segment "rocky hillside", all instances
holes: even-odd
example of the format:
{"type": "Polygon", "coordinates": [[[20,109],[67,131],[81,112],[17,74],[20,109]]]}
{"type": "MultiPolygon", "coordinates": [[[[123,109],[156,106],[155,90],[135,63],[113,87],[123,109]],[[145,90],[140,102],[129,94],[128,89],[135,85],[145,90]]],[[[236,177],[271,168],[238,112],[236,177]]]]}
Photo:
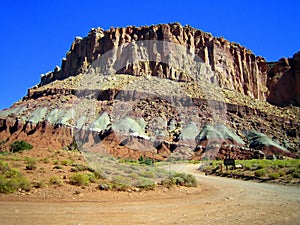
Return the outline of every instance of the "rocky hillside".
{"type": "Polygon", "coordinates": [[[0,137],[2,150],[6,149],[14,139],[26,140],[38,148],[64,148],[76,144],[84,151],[90,151],[122,157],[136,159],[141,156],[163,160],[211,158],[224,158],[229,154],[236,158],[260,158],[270,154],[292,157],[299,156],[300,115],[299,104],[299,52],[291,59],[282,59],[276,63],[268,63],[261,57],[257,57],[249,50],[239,45],[190,27],[175,23],[144,27],[111,28],[108,32],[100,28],[92,29],[86,38],[76,37],[66,57],[62,61],[62,65],[53,71],[42,76],[40,84],[30,89],[22,101],[15,103],[11,108],[0,111],[0,137]]]}

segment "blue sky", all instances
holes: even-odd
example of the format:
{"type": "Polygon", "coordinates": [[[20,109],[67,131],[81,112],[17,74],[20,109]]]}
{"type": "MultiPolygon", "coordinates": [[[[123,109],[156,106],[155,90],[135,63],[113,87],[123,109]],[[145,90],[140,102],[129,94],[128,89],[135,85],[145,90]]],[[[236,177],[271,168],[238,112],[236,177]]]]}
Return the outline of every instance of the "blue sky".
{"type": "Polygon", "coordinates": [[[66,54],[75,36],[86,36],[92,27],[101,27],[108,30],[111,26],[122,27],[129,25],[148,25],[162,23],[179,22],[183,25],[187,24],[217,36],[222,36],[231,41],[237,42],[250,49],[257,55],[265,57],[267,61],[275,61],[282,57],[291,57],[295,52],[300,50],[300,15],[299,11],[300,5],[299,1],[256,1],[213,1],[187,1],[164,1],[160,0],[140,1],[82,1],[60,1],[56,0],[48,1],[18,1],[0,0],[0,41],[1,45],[0,52],[1,61],[0,76],[0,109],[8,107],[27,94],[27,88],[39,83],[41,74],[53,70],[56,65],[60,65],[62,59],[66,54]]]}

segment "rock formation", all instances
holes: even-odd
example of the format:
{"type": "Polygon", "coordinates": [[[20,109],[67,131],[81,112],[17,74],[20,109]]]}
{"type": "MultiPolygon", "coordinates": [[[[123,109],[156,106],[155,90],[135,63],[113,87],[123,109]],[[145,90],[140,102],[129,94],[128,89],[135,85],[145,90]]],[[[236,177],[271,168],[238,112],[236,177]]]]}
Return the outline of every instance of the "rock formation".
{"type": "Polygon", "coordinates": [[[283,106],[291,104],[300,106],[300,51],[294,54],[293,58],[288,58],[290,59],[284,58],[280,59],[277,63],[270,64],[270,68],[268,72],[267,86],[270,93],[266,99],[272,104],[283,106]]]}
{"type": "Polygon", "coordinates": [[[239,45],[190,27],[174,23],[142,27],[112,28],[106,31],[100,28],[92,29],[84,39],[77,36],[60,67],[56,67],[54,71],[42,76],[40,84],[28,90],[28,95],[8,109],[0,111],[0,140],[2,149],[9,148],[9,144],[16,139],[29,141],[37,148],[66,148],[75,140],[81,149],[120,157],[137,159],[141,156],[158,160],[217,158],[224,159],[228,154],[237,159],[261,158],[271,153],[291,157],[299,156],[299,144],[300,131],[299,108],[290,106],[280,108],[268,104],[266,100],[276,105],[299,104],[299,52],[291,59],[282,59],[275,64],[268,63],[261,57],[257,57],[249,50],[239,45]]]}
{"type": "MultiPolygon", "coordinates": [[[[112,70],[119,58],[123,56],[121,51],[113,51],[113,49],[122,49],[129,43],[136,43],[146,41],[161,41],[174,43],[188,49],[195,54],[214,71],[216,77],[210,77],[210,79],[216,79],[221,87],[232,89],[257,99],[261,100],[265,100],[267,69],[266,61],[261,57],[257,57],[249,50],[235,43],[232,43],[222,38],[216,38],[209,34],[193,28],[189,26],[182,26],[177,22],[172,24],[163,24],[147,27],[139,27],[113,28],[105,32],[102,28],[93,29],[89,32],[88,36],[84,38],[76,37],[66,57],[62,61],[61,69],[57,66],[54,71],[43,76],[40,85],[46,84],[56,80],[64,79],[70,76],[74,76],[86,71],[98,59],[107,52],[111,51],[112,55],[108,56],[107,61],[104,62],[108,68],[105,68],[106,72],[112,70]]],[[[155,60],[154,62],[139,62],[133,66],[128,55],[125,57],[121,71],[113,71],[125,74],[141,75],[149,74],[163,78],[186,81],[192,79],[187,75],[176,72],[169,63],[163,64],[160,62],[168,62],[172,56],[166,54],[161,48],[157,48],[150,46],[139,47],[155,60]]],[[[175,52],[173,55],[179,53],[175,52]]]]}

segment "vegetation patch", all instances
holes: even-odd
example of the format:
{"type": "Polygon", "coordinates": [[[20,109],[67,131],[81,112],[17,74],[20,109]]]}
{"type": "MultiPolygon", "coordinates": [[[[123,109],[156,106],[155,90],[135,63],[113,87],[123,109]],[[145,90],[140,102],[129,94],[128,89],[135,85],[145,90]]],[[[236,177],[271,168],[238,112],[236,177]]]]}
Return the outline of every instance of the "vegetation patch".
{"type": "Polygon", "coordinates": [[[223,161],[211,161],[203,162],[199,169],[203,171],[207,174],[212,174],[220,176],[230,177],[251,180],[267,181],[281,183],[300,184],[300,159],[291,159],[277,160],[255,159],[251,160],[236,160],[236,165],[238,164],[242,166],[241,168],[230,170],[232,169],[226,170],[222,165],[222,171],[220,165],[223,164],[223,161]]]}
{"type": "Polygon", "coordinates": [[[0,161],[0,193],[12,193],[20,189],[27,191],[30,191],[31,187],[31,185],[29,181],[17,170],[9,167],[9,166],[6,162],[0,161]]]}
{"type": "Polygon", "coordinates": [[[190,174],[182,173],[172,172],[167,179],[163,180],[161,184],[164,186],[170,187],[174,185],[181,186],[191,187],[195,187],[197,186],[197,182],[196,178],[192,175],[190,174]]]}
{"type": "Polygon", "coordinates": [[[29,150],[33,148],[33,146],[27,142],[23,140],[17,140],[13,142],[10,145],[10,151],[14,153],[17,152],[19,152],[25,150],[29,150]]]}
{"type": "Polygon", "coordinates": [[[55,176],[51,177],[49,179],[49,184],[52,185],[62,186],[63,182],[62,181],[59,177],[55,176]]]}
{"type": "Polygon", "coordinates": [[[77,173],[73,174],[70,178],[70,184],[72,185],[83,186],[87,186],[91,183],[89,182],[95,182],[96,180],[96,178],[94,174],[92,173],[77,173]]]}

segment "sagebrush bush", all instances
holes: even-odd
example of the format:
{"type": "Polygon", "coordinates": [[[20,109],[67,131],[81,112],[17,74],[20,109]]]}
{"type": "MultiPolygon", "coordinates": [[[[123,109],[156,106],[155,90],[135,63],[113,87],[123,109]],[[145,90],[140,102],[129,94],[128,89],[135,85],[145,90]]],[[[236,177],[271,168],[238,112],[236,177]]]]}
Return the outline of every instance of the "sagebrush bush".
{"type": "Polygon", "coordinates": [[[56,185],[61,186],[63,183],[61,179],[57,177],[53,176],[55,177],[50,177],[49,182],[50,185],[56,185]]]}
{"type": "Polygon", "coordinates": [[[90,173],[77,173],[73,174],[70,178],[70,184],[73,185],[82,186],[86,186],[90,184],[90,182],[95,182],[95,178],[96,179],[94,174],[90,173]]]}
{"type": "Polygon", "coordinates": [[[265,176],[266,172],[264,169],[258,169],[260,170],[256,170],[254,173],[255,176],[257,177],[261,177],[265,176]]]}
{"type": "Polygon", "coordinates": [[[14,153],[17,152],[19,152],[25,150],[29,150],[33,148],[33,146],[27,142],[23,140],[17,140],[13,142],[10,145],[10,151],[14,153]]]}
{"type": "Polygon", "coordinates": [[[26,166],[26,170],[35,170],[37,168],[36,163],[36,159],[34,158],[26,157],[24,161],[25,161],[26,166]]]}
{"type": "Polygon", "coordinates": [[[45,181],[43,180],[40,180],[32,182],[32,186],[35,188],[41,188],[45,186],[45,181]]]}
{"type": "Polygon", "coordinates": [[[63,166],[68,166],[73,164],[75,162],[73,160],[67,159],[66,160],[62,160],[61,163],[63,166]]]}
{"type": "Polygon", "coordinates": [[[197,186],[197,182],[196,177],[190,174],[180,173],[172,173],[174,174],[170,174],[170,175],[166,180],[162,181],[162,185],[167,186],[171,186],[176,185],[190,187],[195,187],[197,186]]]}
{"type": "Polygon", "coordinates": [[[156,185],[152,180],[144,178],[140,178],[134,182],[134,186],[140,188],[144,190],[154,190],[156,186],[156,185]]]}
{"type": "Polygon", "coordinates": [[[273,172],[268,175],[270,179],[278,179],[280,176],[280,174],[276,172],[273,172]]]}
{"type": "Polygon", "coordinates": [[[31,189],[31,185],[29,181],[24,177],[21,175],[19,171],[13,168],[10,168],[8,164],[6,162],[0,161],[0,193],[12,193],[20,189],[27,191],[29,191],[31,189]]]}
{"type": "Polygon", "coordinates": [[[81,164],[72,164],[71,172],[74,172],[85,171],[89,170],[89,167],[81,164]]]}

